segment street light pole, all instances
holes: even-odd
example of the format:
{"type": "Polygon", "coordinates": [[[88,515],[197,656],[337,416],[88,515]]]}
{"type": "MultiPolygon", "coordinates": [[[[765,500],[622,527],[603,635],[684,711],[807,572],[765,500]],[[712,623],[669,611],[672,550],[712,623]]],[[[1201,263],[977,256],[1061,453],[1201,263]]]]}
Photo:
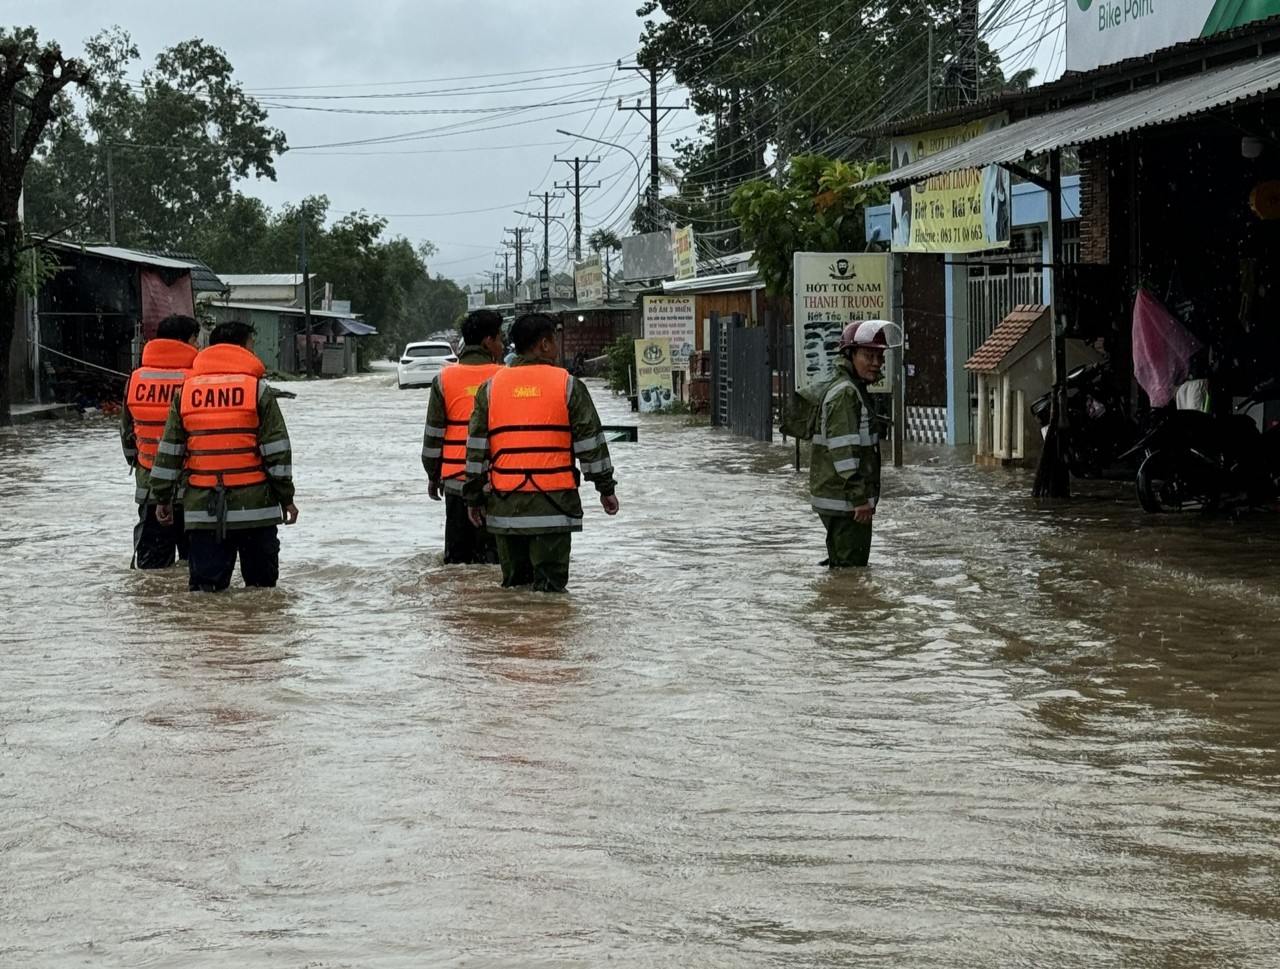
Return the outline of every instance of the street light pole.
{"type": "MultiPolygon", "coordinates": [[[[636,193],[637,205],[639,205],[641,196],[642,172],[640,161],[634,152],[622,145],[616,143],[561,129],[556,129],[557,133],[570,137],[604,145],[622,150],[631,157],[636,166],[636,193]]],[[[654,229],[657,225],[652,225],[648,228],[654,229]]]]}

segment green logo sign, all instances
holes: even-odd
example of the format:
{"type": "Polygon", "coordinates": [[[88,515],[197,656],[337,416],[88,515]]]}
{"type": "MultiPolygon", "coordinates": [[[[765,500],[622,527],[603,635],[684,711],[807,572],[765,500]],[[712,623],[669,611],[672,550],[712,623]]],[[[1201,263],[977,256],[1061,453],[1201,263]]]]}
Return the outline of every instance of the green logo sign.
{"type": "Polygon", "coordinates": [[[1093,0],[1077,0],[1079,6],[1082,11],[1087,12],[1090,8],[1093,0]]]}

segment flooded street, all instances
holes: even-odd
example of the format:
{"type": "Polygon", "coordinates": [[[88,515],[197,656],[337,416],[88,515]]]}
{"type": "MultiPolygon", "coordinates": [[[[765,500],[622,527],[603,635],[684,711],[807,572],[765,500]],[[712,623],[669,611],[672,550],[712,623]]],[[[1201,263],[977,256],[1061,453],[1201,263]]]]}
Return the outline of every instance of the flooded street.
{"type": "Polygon", "coordinates": [[[281,588],[193,597],[184,571],[129,572],[134,488],[113,425],[96,417],[0,431],[0,896],[0,966],[315,967],[807,967],[1275,967],[1280,956],[1280,521],[1143,517],[1129,493],[1105,488],[1056,510],[1030,504],[1030,479],[970,467],[946,449],[913,451],[908,469],[890,471],[869,572],[826,573],[821,529],[787,446],[754,444],[673,418],[631,416],[623,401],[593,388],[605,423],[640,423],[640,443],[613,445],[622,513],[609,520],[593,499],[575,545],[569,597],[499,590],[497,568],[442,566],[443,506],[428,501],[419,457],[427,394],[397,391],[388,373],[291,387],[299,399],[281,402],[293,443],[300,523],[281,532],[281,588]]]}

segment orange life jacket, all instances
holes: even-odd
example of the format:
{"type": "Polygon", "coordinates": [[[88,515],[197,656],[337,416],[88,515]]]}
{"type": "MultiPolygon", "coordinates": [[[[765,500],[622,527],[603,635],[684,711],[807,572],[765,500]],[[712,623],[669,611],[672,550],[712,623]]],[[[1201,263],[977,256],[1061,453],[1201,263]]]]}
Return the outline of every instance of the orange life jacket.
{"type": "Polygon", "coordinates": [[[504,367],[497,363],[476,365],[453,364],[444,368],[438,376],[446,410],[446,424],[442,455],[441,480],[465,480],[465,474],[468,426],[474,407],[474,399],[479,387],[504,367]]]}
{"type": "Polygon", "coordinates": [[[257,434],[260,421],[258,410],[258,382],[265,372],[265,366],[250,350],[231,344],[217,344],[198,354],[182,393],[181,410],[183,425],[188,437],[186,464],[189,486],[200,488],[248,486],[265,482],[267,478],[258,449],[257,434]]]}
{"type": "Polygon", "coordinates": [[[156,454],[174,395],[188,377],[198,350],[189,344],[171,339],[154,339],[145,343],[142,354],[142,366],[133,371],[126,388],[126,400],[133,423],[138,463],[149,471],[153,467],[156,454]]]}
{"type": "Polygon", "coordinates": [[[490,461],[489,480],[494,493],[574,491],[580,483],[573,456],[573,446],[568,404],[570,374],[565,370],[547,364],[503,368],[493,376],[490,383],[488,416],[490,461]]]}

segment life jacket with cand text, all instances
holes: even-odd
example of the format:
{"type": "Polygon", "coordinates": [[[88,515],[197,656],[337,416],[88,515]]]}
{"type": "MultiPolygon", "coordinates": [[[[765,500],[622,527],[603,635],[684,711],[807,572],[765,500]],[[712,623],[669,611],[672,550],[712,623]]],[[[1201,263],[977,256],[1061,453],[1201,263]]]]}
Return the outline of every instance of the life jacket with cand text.
{"type": "Polygon", "coordinates": [[[495,494],[523,492],[548,492],[576,490],[580,481],[574,461],[572,434],[568,404],[571,376],[562,368],[540,364],[500,369],[490,380],[488,420],[489,482],[495,494]]]}
{"type": "Polygon", "coordinates": [[[460,481],[465,479],[468,427],[474,408],[475,397],[479,388],[503,367],[497,363],[476,365],[453,364],[444,368],[439,375],[440,387],[446,409],[446,423],[442,454],[441,479],[460,481]]]}
{"type": "Polygon", "coordinates": [[[157,338],[146,342],[142,352],[142,365],[131,373],[126,389],[125,400],[132,418],[138,463],[149,472],[153,466],[173,398],[189,376],[198,351],[193,345],[177,340],[157,338]]]}
{"type": "Polygon", "coordinates": [[[207,348],[198,355],[182,393],[181,406],[182,423],[188,438],[185,464],[189,485],[196,488],[239,487],[264,483],[267,479],[257,441],[259,424],[258,397],[259,379],[265,375],[265,366],[250,350],[231,344],[220,344],[207,348]]]}

